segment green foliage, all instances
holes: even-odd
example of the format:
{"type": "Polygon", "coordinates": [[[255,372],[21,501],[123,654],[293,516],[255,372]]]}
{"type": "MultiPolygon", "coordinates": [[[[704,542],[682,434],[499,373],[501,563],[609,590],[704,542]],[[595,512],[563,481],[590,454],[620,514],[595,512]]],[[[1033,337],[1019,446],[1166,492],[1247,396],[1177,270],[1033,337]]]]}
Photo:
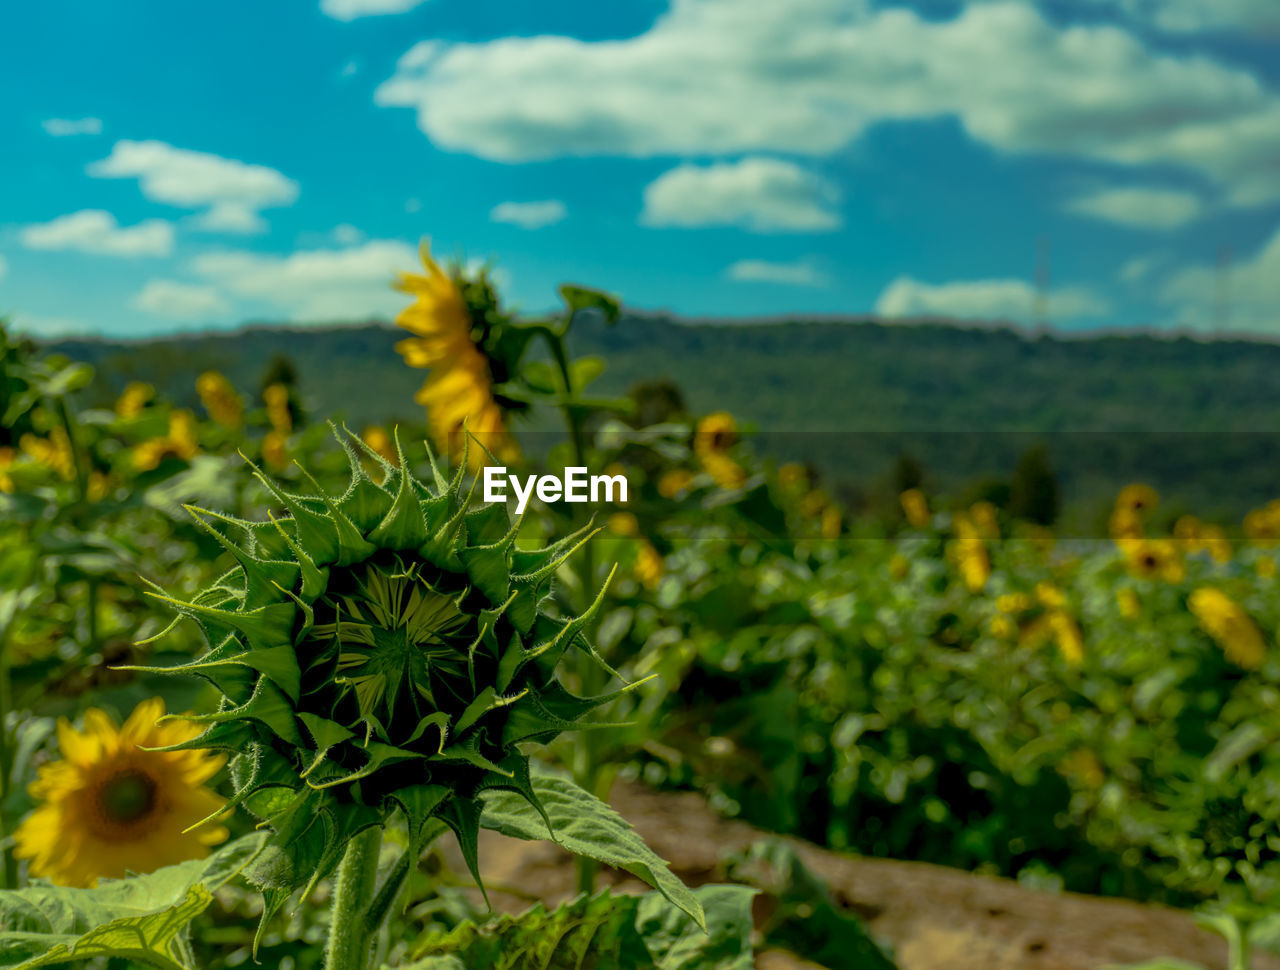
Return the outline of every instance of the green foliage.
{"type": "Polygon", "coordinates": [[[868,933],[858,918],[838,908],[826,886],[805,868],[792,846],[779,840],[755,842],[749,849],[729,861],[729,874],[734,880],[756,886],[767,894],[772,904],[770,913],[760,930],[766,943],[799,953],[831,970],[895,970],[896,964],[868,933]]]}
{"type": "Polygon", "coordinates": [[[538,771],[532,774],[532,790],[543,810],[542,814],[531,814],[517,793],[499,791],[486,795],[480,824],[508,836],[533,841],[551,839],[575,854],[587,856],[612,867],[626,871],[654,887],[698,925],[705,925],[704,916],[696,898],[620,816],[605,803],[559,775],[538,771]]]}
{"type": "Polygon", "coordinates": [[[163,970],[196,970],[185,931],[189,923],[213,902],[212,892],[235,876],[261,847],[261,837],[250,836],[223,847],[208,858],[164,868],[147,875],[107,881],[92,889],[72,889],[39,884],[20,890],[0,891],[0,967],[23,970],[102,957],[119,957],[163,970]]]}
{"type": "Polygon", "coordinates": [[[419,941],[413,961],[404,970],[610,970],[748,970],[754,966],[750,942],[752,890],[736,886],[706,886],[691,894],[699,911],[707,913],[705,933],[684,911],[671,905],[663,895],[615,896],[606,892],[590,897],[580,897],[549,912],[539,904],[517,916],[503,916],[480,925],[467,921],[451,931],[419,941]]]}

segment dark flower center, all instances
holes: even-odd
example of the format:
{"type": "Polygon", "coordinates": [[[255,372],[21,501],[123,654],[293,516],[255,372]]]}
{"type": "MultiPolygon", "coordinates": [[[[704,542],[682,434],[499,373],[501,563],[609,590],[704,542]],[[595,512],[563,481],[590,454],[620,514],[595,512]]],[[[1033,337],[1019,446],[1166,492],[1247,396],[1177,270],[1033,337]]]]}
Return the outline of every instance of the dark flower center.
{"type": "Polygon", "coordinates": [[[113,823],[123,824],[135,822],[149,814],[154,807],[156,799],[156,786],[154,781],[142,771],[128,769],[112,777],[102,785],[99,791],[99,805],[104,816],[113,823]]]}

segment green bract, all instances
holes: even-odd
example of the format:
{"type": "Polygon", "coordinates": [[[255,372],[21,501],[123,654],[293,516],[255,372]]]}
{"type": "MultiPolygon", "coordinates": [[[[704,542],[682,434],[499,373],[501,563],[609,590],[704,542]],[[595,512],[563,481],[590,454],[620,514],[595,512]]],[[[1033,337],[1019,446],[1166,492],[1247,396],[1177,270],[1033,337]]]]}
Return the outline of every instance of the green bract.
{"type": "Polygon", "coordinates": [[[315,494],[291,494],[254,469],[284,512],[262,524],[195,509],[191,512],[234,556],[238,565],[209,588],[186,600],[159,596],[200,626],[212,648],[203,658],[174,669],[203,675],[224,697],[218,712],[192,717],[210,725],[204,734],[180,747],[230,750],[238,803],[263,820],[272,834],[250,874],[268,897],[264,922],[297,888],[309,888],[332,871],[354,835],[401,812],[417,847],[446,825],[454,831],[474,873],[481,792],[500,788],[520,794],[543,820],[547,818],[533,788],[522,742],[548,742],[612,696],[574,697],[555,678],[556,665],[570,648],[598,658],[582,633],[604,594],[580,617],[559,618],[547,612],[552,576],[588,536],[581,532],[543,550],[516,549],[516,532],[503,505],[473,506],[461,469],[450,483],[432,462],[433,486],[414,479],[401,452],[399,471],[372,453],[360,454],[340,435],[351,465],[351,483],[340,497],[329,496],[308,476],[315,494]],[[361,461],[379,462],[387,475],[383,486],[367,476],[361,461]]]}

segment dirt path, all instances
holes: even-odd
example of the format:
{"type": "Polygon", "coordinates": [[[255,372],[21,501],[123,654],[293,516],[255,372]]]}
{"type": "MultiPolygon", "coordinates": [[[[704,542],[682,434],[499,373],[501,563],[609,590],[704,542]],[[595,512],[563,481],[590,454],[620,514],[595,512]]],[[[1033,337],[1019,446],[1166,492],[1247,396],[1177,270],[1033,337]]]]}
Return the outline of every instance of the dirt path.
{"type": "MultiPolygon", "coordinates": [[[[874,935],[891,946],[902,970],[1087,970],[1172,956],[1217,970],[1226,970],[1226,944],[1218,937],[1197,927],[1185,913],[1126,901],[1035,891],[1009,881],[927,864],[842,856],[795,840],[805,864],[827,882],[838,902],[865,917],[874,935]]],[[[619,783],[610,801],[686,881],[695,884],[719,878],[719,859],[765,834],[743,823],[720,819],[697,794],[660,793],[640,786],[619,783]]],[[[480,857],[496,908],[522,910],[534,896],[555,903],[571,895],[576,871],[573,859],[552,844],[518,842],[485,832],[480,857]],[[499,885],[515,891],[494,892],[499,885]]],[[[780,952],[762,956],[760,970],[796,970],[812,966],[780,952]]],[[[639,892],[644,888],[625,875],[609,874],[611,886],[639,892]]],[[[1280,970],[1280,959],[1258,957],[1253,970],[1280,970]]]]}

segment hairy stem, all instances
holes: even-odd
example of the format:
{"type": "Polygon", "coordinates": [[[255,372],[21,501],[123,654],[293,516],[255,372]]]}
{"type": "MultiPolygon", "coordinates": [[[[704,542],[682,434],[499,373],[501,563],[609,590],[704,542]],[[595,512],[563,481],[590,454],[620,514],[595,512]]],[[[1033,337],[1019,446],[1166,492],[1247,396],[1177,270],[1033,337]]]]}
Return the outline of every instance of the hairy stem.
{"type": "Polygon", "coordinates": [[[325,956],[325,970],[367,970],[370,962],[373,936],[367,921],[368,910],[374,895],[382,833],[376,825],[356,835],[348,844],[338,869],[334,887],[330,929],[325,956]]]}

